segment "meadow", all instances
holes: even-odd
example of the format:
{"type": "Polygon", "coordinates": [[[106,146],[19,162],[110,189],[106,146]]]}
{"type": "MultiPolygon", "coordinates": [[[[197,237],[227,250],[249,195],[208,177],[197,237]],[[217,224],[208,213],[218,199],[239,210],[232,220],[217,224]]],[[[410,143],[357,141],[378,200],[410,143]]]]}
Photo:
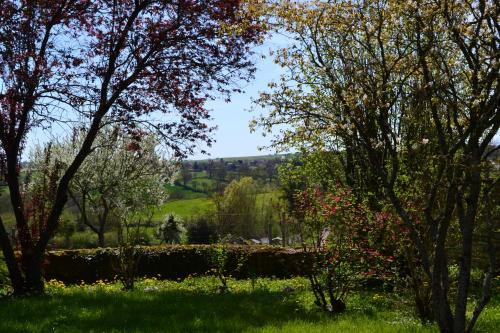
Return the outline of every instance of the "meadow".
{"type": "MultiPolygon", "coordinates": [[[[395,293],[383,293],[379,291],[358,291],[349,296],[347,312],[333,317],[321,311],[314,305],[307,280],[301,277],[287,280],[266,279],[229,281],[230,292],[223,294],[216,293],[217,281],[212,277],[194,277],[179,281],[161,281],[151,278],[138,281],[135,291],[123,292],[120,284],[100,281],[92,285],[67,286],[57,281],[47,282],[47,296],[16,299],[0,298],[0,332],[204,332],[333,332],[438,332],[437,327],[421,324],[417,318],[412,316],[409,300],[395,293]]],[[[500,326],[500,299],[497,293],[478,323],[477,332],[495,332],[500,326]]]]}

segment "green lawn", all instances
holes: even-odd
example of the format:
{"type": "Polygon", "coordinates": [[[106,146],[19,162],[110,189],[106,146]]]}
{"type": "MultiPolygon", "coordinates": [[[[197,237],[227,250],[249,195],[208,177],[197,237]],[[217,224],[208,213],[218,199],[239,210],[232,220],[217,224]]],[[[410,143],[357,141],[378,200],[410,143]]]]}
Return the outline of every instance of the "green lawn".
{"type": "MultiPolygon", "coordinates": [[[[330,316],[319,311],[313,304],[306,279],[280,280],[258,279],[253,290],[250,281],[230,281],[231,292],[221,295],[215,292],[217,283],[212,277],[188,278],[182,282],[146,280],[141,281],[134,292],[122,292],[116,284],[85,286],[62,287],[52,282],[47,296],[22,299],[0,298],[0,332],[208,332],[394,332],[438,332],[435,327],[423,326],[410,314],[408,306],[387,296],[381,297],[373,292],[360,292],[349,299],[347,312],[337,316],[330,316]],[[296,290],[290,293],[282,291],[285,286],[293,286],[296,290]]],[[[494,332],[500,325],[500,304],[497,296],[478,323],[478,332],[494,332]]]]}
{"type": "Polygon", "coordinates": [[[414,320],[390,323],[390,317],[401,315],[385,311],[379,313],[377,305],[372,304],[368,295],[344,315],[331,319],[307,305],[308,298],[302,286],[299,292],[291,294],[281,293],[281,287],[287,283],[283,281],[276,282],[261,280],[257,289],[252,291],[248,283],[233,284],[233,291],[224,295],[219,295],[214,292],[215,282],[209,278],[187,280],[181,283],[169,282],[142,282],[134,292],[120,292],[117,286],[85,287],[73,287],[67,288],[51,287],[49,296],[39,298],[17,299],[4,299],[0,301],[0,311],[2,318],[0,325],[0,332],[255,332],[275,332],[279,331],[294,332],[326,331],[335,332],[349,328],[359,331],[377,327],[389,332],[405,329],[409,332],[421,329],[414,320]]]}

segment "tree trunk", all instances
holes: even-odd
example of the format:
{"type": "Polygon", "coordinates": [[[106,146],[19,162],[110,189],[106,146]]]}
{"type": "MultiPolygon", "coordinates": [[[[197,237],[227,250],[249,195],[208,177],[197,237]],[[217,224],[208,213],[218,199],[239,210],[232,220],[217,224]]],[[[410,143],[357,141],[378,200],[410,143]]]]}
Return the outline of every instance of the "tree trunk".
{"type": "Polygon", "coordinates": [[[43,279],[42,270],[43,254],[40,254],[33,251],[33,253],[23,254],[22,261],[23,269],[25,274],[24,289],[24,294],[42,294],[44,291],[44,283],[43,279]]]}
{"type": "Polygon", "coordinates": [[[100,247],[104,248],[105,246],[105,239],[104,230],[101,228],[98,233],[98,243],[99,247],[100,247]]]}
{"type": "Polygon", "coordinates": [[[105,247],[105,240],[104,235],[105,231],[105,227],[109,213],[110,209],[108,204],[104,197],[101,197],[101,201],[104,207],[103,215],[99,217],[99,223],[98,236],[99,246],[101,247],[105,247]]]}
{"type": "Polygon", "coordinates": [[[22,274],[19,267],[12,247],[7,233],[4,226],[3,222],[0,216],[0,242],[5,261],[8,269],[11,282],[15,294],[22,293],[24,283],[22,274]]]}

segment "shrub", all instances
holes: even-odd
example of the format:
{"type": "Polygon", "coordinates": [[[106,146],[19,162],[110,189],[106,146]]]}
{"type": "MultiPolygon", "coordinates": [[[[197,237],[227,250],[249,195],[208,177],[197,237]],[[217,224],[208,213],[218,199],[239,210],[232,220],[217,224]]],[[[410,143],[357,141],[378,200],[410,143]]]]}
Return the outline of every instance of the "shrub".
{"type": "MultiPolygon", "coordinates": [[[[263,246],[243,246],[225,245],[228,257],[225,263],[225,271],[236,278],[261,277],[273,277],[284,278],[306,275],[310,261],[302,251],[286,248],[263,246]],[[247,257],[242,266],[239,264],[242,254],[247,257]]],[[[191,275],[204,275],[214,266],[210,264],[210,254],[214,245],[167,245],[154,247],[137,247],[139,258],[136,271],[136,277],[152,277],[175,280],[185,278],[191,275]]],[[[79,283],[83,281],[87,283],[92,283],[99,280],[114,280],[119,274],[115,263],[119,255],[118,249],[106,248],[98,249],[51,251],[47,253],[44,274],[47,280],[55,279],[67,283],[79,283]]]]}
{"type": "Polygon", "coordinates": [[[217,229],[214,223],[206,216],[198,216],[189,222],[187,226],[187,240],[189,244],[210,244],[216,242],[218,238],[217,229]]]}
{"type": "Polygon", "coordinates": [[[169,192],[169,199],[172,200],[176,200],[185,199],[186,195],[185,194],[182,190],[176,189],[174,189],[169,192]]]}
{"type": "MultiPolygon", "coordinates": [[[[227,292],[229,288],[227,283],[228,279],[231,275],[231,272],[238,273],[245,263],[248,257],[247,251],[241,251],[241,249],[235,250],[234,248],[232,257],[227,245],[223,244],[218,244],[210,247],[208,251],[208,259],[211,271],[219,280],[220,284],[218,288],[219,293],[223,293],[227,292]],[[230,259],[235,261],[237,265],[231,265],[230,259]]],[[[250,274],[253,281],[253,274],[250,274]]]]}
{"type": "Polygon", "coordinates": [[[181,218],[173,214],[169,214],[163,223],[161,223],[157,230],[156,235],[160,239],[161,243],[165,242],[167,244],[181,244],[181,237],[185,230],[184,229],[181,218]]]}
{"type": "Polygon", "coordinates": [[[134,285],[135,279],[137,272],[137,268],[139,261],[140,257],[140,253],[137,246],[128,243],[124,243],[118,248],[118,252],[114,262],[113,269],[118,273],[117,276],[121,282],[123,286],[123,290],[128,291],[134,289],[134,285]]]}
{"type": "Polygon", "coordinates": [[[9,273],[4,259],[2,255],[0,253],[0,292],[3,288],[4,290],[6,289],[10,286],[10,282],[9,273]]]}
{"type": "Polygon", "coordinates": [[[386,272],[390,263],[394,261],[391,256],[384,255],[381,251],[379,237],[385,230],[378,220],[371,218],[369,210],[361,203],[357,203],[356,199],[350,190],[341,186],[337,186],[327,191],[323,191],[319,186],[296,194],[302,216],[298,228],[301,234],[302,245],[305,252],[310,253],[312,261],[312,269],[308,277],[310,281],[316,304],[324,310],[330,313],[340,313],[346,309],[346,298],[353,287],[363,282],[366,278],[379,277],[386,272]]]}
{"type": "Polygon", "coordinates": [[[73,235],[71,239],[71,244],[73,248],[94,248],[98,246],[97,241],[97,237],[96,239],[95,234],[90,231],[87,230],[82,232],[78,232],[73,235]]]}

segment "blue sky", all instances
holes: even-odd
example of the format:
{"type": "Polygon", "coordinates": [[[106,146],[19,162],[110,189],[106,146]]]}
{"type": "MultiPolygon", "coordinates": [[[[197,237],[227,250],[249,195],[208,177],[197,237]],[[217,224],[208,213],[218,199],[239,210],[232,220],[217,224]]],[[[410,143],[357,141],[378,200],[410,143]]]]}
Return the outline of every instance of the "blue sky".
{"type": "MultiPolygon", "coordinates": [[[[256,66],[255,78],[247,83],[241,83],[239,87],[245,92],[232,95],[231,102],[227,103],[222,99],[208,102],[206,107],[212,111],[210,125],[219,127],[212,135],[216,141],[211,148],[200,143],[198,152],[188,157],[188,159],[199,159],[248,156],[273,154],[274,150],[259,150],[260,147],[269,145],[269,137],[263,137],[261,132],[250,133],[249,126],[251,119],[266,111],[262,110],[252,113],[248,112],[252,106],[251,98],[256,98],[260,91],[266,90],[268,82],[278,79],[281,72],[280,66],[274,63],[273,58],[268,56],[263,59],[262,55],[268,55],[270,49],[275,49],[286,44],[286,40],[282,37],[269,38],[263,45],[256,48],[254,59],[256,66]],[[210,155],[199,153],[204,148],[210,155]]],[[[23,159],[29,158],[31,149],[38,144],[42,145],[49,141],[56,141],[71,132],[70,128],[63,124],[55,125],[48,128],[36,128],[29,134],[27,147],[23,154],[23,159]]]]}
{"type": "MultiPolygon", "coordinates": [[[[259,147],[267,146],[270,142],[270,137],[263,137],[261,132],[250,133],[249,126],[251,119],[258,116],[267,110],[258,110],[252,113],[248,112],[252,106],[252,98],[256,98],[260,91],[266,90],[269,82],[278,80],[282,70],[280,66],[274,63],[273,57],[269,57],[269,50],[284,47],[287,43],[287,39],[281,35],[269,39],[261,46],[256,49],[255,60],[257,70],[254,79],[247,83],[244,83],[241,87],[244,93],[233,95],[229,104],[222,99],[207,103],[207,107],[211,110],[212,119],[209,125],[218,127],[213,136],[216,141],[211,148],[200,144],[198,152],[188,157],[188,159],[200,159],[247,156],[274,154],[273,150],[265,149],[260,151],[259,147]],[[201,149],[207,150],[209,155],[199,153],[201,149]],[[261,55],[266,55],[264,60],[261,55]]],[[[28,142],[28,149],[36,144],[59,138],[68,129],[60,128],[37,129],[32,133],[28,142]]],[[[500,144],[500,133],[493,140],[495,144],[500,144]]],[[[30,149],[24,151],[25,159],[30,149]]]]}
{"type": "Polygon", "coordinates": [[[212,111],[212,118],[211,125],[219,127],[214,134],[216,142],[213,146],[209,148],[203,146],[211,156],[196,153],[188,159],[198,159],[232,157],[273,154],[274,150],[259,150],[260,147],[269,145],[269,137],[263,137],[261,132],[250,133],[249,127],[249,123],[251,119],[266,111],[261,109],[251,113],[249,111],[252,106],[251,98],[256,98],[260,91],[266,90],[268,83],[273,80],[277,80],[282,71],[279,65],[275,64],[272,57],[268,56],[270,48],[271,50],[283,45],[285,41],[282,37],[272,38],[256,49],[255,59],[257,70],[255,74],[255,79],[242,85],[244,93],[233,95],[229,103],[224,102],[224,100],[218,100],[207,103],[207,107],[212,111]],[[262,55],[267,55],[266,59],[262,59],[262,55]]]}

